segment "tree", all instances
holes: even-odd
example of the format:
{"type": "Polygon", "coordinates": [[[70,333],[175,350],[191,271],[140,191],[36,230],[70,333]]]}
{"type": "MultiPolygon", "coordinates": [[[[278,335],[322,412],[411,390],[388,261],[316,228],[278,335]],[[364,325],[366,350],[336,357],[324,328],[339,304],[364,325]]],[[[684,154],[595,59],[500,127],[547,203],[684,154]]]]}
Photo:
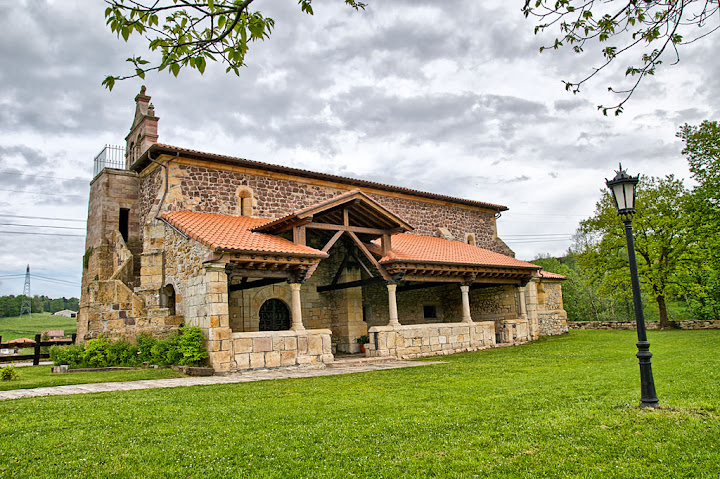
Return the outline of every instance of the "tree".
{"type": "Polygon", "coordinates": [[[685,293],[691,298],[694,312],[704,319],[720,319],[720,240],[718,232],[720,231],[720,126],[717,122],[704,121],[699,127],[685,124],[677,135],[686,143],[682,153],[687,156],[692,178],[697,181],[697,185],[693,188],[689,204],[692,239],[694,247],[693,261],[685,272],[689,279],[685,293]]]}
{"type": "MultiPolygon", "coordinates": [[[[202,75],[209,60],[227,63],[226,71],[239,75],[239,68],[245,65],[244,59],[251,42],[268,38],[274,26],[274,20],[248,8],[255,0],[106,0],[108,6],[105,11],[106,22],[111,30],[126,41],[133,35],[143,36],[148,42],[149,50],[161,52],[160,61],[152,62],[137,55],[126,59],[133,65],[134,73],[121,76],[108,75],[102,82],[111,91],[116,81],[136,77],[144,78],[147,71],[168,69],[176,77],[182,68],[197,69],[202,75]]],[[[313,15],[312,0],[298,0],[302,12],[313,15]]],[[[365,9],[366,4],[355,0],[344,0],[345,4],[357,10],[365,9]]]]}
{"type": "MultiPolygon", "coordinates": [[[[670,327],[666,300],[678,288],[684,266],[687,261],[689,228],[686,205],[688,193],[682,182],[670,175],[664,178],[642,178],[637,190],[636,211],[633,221],[638,267],[641,283],[649,292],[658,305],[661,327],[670,327]]],[[[580,233],[591,237],[581,254],[581,264],[593,275],[612,289],[629,291],[629,272],[626,242],[623,228],[617,215],[617,209],[609,192],[603,192],[603,197],[596,205],[595,216],[580,223],[580,233]]]]}
{"type": "Polygon", "coordinates": [[[602,2],[591,0],[525,0],[523,11],[526,17],[534,17],[537,21],[535,33],[554,30],[558,36],[551,45],[543,46],[541,50],[569,47],[576,53],[582,53],[587,45],[599,46],[602,59],[599,67],[577,82],[563,81],[567,90],[578,94],[581,86],[614,62],[619,56],[635,55],[635,59],[625,71],[625,77],[633,77],[628,86],[618,89],[609,86],[609,90],[621,96],[621,101],[613,106],[597,106],[605,114],[611,110],[617,115],[623,111],[623,107],[646,76],[655,74],[657,68],[669,57],[673,64],[680,62],[679,48],[714,33],[720,26],[709,24],[713,16],[720,16],[718,0],[610,0],[602,2]]]}
{"type": "Polygon", "coordinates": [[[566,256],[558,258],[542,257],[533,260],[532,262],[540,266],[546,271],[564,275],[566,279],[562,285],[563,305],[570,321],[577,321],[602,320],[601,316],[604,312],[604,308],[600,305],[601,301],[598,297],[597,292],[591,283],[584,270],[579,267],[576,255],[572,252],[568,252],[566,256]]]}

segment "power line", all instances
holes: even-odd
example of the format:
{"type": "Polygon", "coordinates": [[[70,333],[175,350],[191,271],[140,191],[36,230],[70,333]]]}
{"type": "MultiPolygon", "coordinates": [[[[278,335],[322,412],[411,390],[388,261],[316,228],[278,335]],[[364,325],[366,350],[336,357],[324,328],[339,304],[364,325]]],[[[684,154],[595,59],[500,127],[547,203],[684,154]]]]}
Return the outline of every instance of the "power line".
{"type": "Polygon", "coordinates": [[[0,234],[11,234],[34,235],[56,236],[71,237],[85,237],[85,235],[61,234],[63,233],[48,233],[30,232],[26,232],[4,231],[0,231],[0,234]]]}
{"type": "Polygon", "coordinates": [[[46,217],[30,216],[13,215],[5,214],[0,214],[0,217],[7,217],[27,219],[34,219],[51,220],[56,221],[79,222],[86,222],[86,220],[77,219],[59,218],[46,217]]]}
{"type": "Polygon", "coordinates": [[[51,176],[35,175],[17,172],[13,172],[6,170],[0,170],[0,173],[14,175],[31,177],[44,178],[61,180],[72,181],[82,182],[87,184],[90,181],[86,179],[74,178],[67,178],[51,176]]]}
{"type": "Polygon", "coordinates": [[[520,238],[527,237],[543,237],[566,236],[570,236],[574,234],[574,233],[549,234],[548,234],[539,233],[535,234],[512,234],[502,235],[503,238],[510,237],[516,237],[520,238]]]}
{"type": "Polygon", "coordinates": [[[55,196],[73,197],[82,198],[87,198],[87,196],[85,195],[61,194],[63,193],[50,193],[33,191],[13,190],[0,189],[0,191],[7,192],[19,193],[34,194],[46,195],[55,196]]]}
{"type": "Polygon", "coordinates": [[[85,228],[75,227],[71,227],[43,225],[16,224],[12,223],[0,223],[0,225],[5,226],[29,227],[40,228],[66,229],[81,230],[85,230],[85,228]]]}
{"type": "Polygon", "coordinates": [[[69,285],[78,286],[81,284],[79,283],[70,281],[51,278],[46,277],[35,274],[33,274],[32,277],[38,279],[56,283],[69,285]]]}

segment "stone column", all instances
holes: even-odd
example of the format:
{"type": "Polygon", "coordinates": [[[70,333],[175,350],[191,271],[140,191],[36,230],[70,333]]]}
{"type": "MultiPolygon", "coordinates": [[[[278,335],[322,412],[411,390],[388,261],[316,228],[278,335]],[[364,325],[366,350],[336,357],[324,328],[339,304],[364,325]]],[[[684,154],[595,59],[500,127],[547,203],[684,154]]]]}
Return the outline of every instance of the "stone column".
{"type": "Polygon", "coordinates": [[[525,295],[525,287],[521,286],[519,287],[518,288],[519,295],[520,311],[520,315],[521,319],[527,319],[527,311],[525,295]]]}
{"type": "Polygon", "coordinates": [[[387,286],[389,297],[389,319],[388,326],[398,326],[400,325],[398,317],[398,313],[396,297],[396,292],[397,284],[387,284],[387,286]]]}
{"type": "Polygon", "coordinates": [[[300,298],[300,293],[301,283],[291,283],[289,284],[291,291],[291,312],[292,324],[290,329],[294,331],[304,331],[305,329],[302,322],[301,301],[300,298]]]}
{"type": "Polygon", "coordinates": [[[470,286],[466,284],[462,284],[460,287],[461,291],[462,301],[462,322],[468,323],[472,323],[473,321],[471,316],[469,298],[469,290],[470,286]]]}

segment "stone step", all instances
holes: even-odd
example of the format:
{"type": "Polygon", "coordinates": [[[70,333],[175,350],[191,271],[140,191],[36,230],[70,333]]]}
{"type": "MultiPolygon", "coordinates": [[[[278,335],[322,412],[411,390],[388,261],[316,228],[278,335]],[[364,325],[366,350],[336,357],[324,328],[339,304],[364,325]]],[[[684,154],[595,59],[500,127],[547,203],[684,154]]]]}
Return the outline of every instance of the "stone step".
{"type": "Polygon", "coordinates": [[[377,363],[384,363],[397,361],[397,358],[393,356],[379,357],[363,357],[341,356],[340,358],[336,358],[333,363],[327,363],[325,367],[331,368],[335,367],[358,366],[377,363]]]}

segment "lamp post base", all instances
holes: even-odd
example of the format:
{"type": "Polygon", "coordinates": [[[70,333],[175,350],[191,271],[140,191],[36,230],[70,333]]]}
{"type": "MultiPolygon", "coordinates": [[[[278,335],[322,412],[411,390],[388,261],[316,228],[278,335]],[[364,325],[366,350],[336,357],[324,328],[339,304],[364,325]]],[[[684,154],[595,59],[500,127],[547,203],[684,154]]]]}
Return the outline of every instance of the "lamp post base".
{"type": "Polygon", "coordinates": [[[636,345],[639,351],[635,354],[639,361],[641,380],[641,400],[640,407],[646,407],[655,408],[659,407],[659,401],[656,394],[652,371],[651,360],[652,354],[649,350],[650,344],[648,341],[638,341],[636,345]]]}

